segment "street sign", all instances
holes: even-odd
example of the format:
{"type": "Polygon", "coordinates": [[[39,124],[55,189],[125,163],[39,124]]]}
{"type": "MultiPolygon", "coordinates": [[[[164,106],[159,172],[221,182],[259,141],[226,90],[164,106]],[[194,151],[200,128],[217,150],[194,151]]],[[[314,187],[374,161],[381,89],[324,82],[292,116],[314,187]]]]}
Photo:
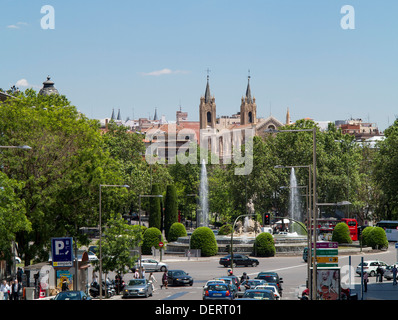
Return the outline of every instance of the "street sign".
{"type": "Polygon", "coordinates": [[[159,246],[161,249],[164,245],[164,243],[163,242],[159,242],[159,246]]]}
{"type": "Polygon", "coordinates": [[[72,267],[74,258],[73,255],[73,239],[70,237],[66,237],[62,238],[51,238],[51,242],[52,262],[54,267],[72,267]]]}
{"type": "Polygon", "coordinates": [[[319,249],[326,249],[331,248],[338,249],[338,242],[317,242],[316,244],[316,248],[319,249]]]}
{"type": "Polygon", "coordinates": [[[318,256],[316,257],[317,263],[337,263],[338,261],[338,257],[321,256],[318,256]]]}
{"type": "Polygon", "coordinates": [[[316,250],[317,257],[318,256],[337,256],[338,254],[338,249],[320,249],[316,250]]]}

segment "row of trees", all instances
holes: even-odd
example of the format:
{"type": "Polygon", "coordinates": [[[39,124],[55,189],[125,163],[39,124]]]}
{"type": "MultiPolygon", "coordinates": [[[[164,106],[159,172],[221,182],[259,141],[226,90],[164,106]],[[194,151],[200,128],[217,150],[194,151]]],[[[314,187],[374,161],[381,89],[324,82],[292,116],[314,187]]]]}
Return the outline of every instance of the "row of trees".
{"type": "MultiPolygon", "coordinates": [[[[177,219],[178,209],[183,218],[194,219],[198,199],[190,195],[199,193],[200,164],[148,164],[144,159],[145,148],[141,134],[128,132],[127,128],[110,123],[107,132],[101,132],[98,121],[89,119],[78,111],[64,96],[55,95],[47,96],[38,95],[34,90],[29,89],[24,92],[15,92],[16,98],[0,104],[0,146],[29,145],[32,149],[1,149],[0,196],[0,251],[7,256],[12,240],[18,244],[18,253],[28,265],[32,259],[43,260],[47,257],[51,237],[68,235],[74,237],[82,244],[87,243],[87,237],[79,232],[79,228],[97,226],[99,218],[99,184],[127,184],[131,188],[102,188],[102,216],[104,225],[109,221],[119,221],[119,216],[138,212],[140,194],[162,194],[163,198],[142,198],[142,209],[150,213],[150,226],[165,230],[166,238],[169,228],[177,219]]],[[[386,138],[375,150],[365,145],[358,145],[350,135],[344,135],[331,124],[326,132],[317,129],[317,184],[318,202],[339,202],[348,199],[352,204],[349,209],[352,215],[365,219],[398,219],[398,173],[394,169],[398,164],[398,121],[385,131],[386,138]]],[[[255,137],[253,141],[253,170],[248,176],[235,176],[236,164],[211,164],[207,165],[209,188],[209,206],[214,220],[221,223],[230,222],[239,215],[246,212],[248,199],[252,199],[256,213],[276,210],[280,216],[287,214],[288,190],[280,187],[289,185],[290,170],[274,168],[278,165],[291,166],[312,164],[312,135],[309,131],[296,133],[267,134],[265,138],[255,137]]],[[[313,121],[299,120],[288,129],[311,129],[316,125],[313,121]]],[[[298,185],[307,185],[309,170],[297,169],[298,185]]],[[[331,212],[335,208],[325,208],[331,212]]]]}

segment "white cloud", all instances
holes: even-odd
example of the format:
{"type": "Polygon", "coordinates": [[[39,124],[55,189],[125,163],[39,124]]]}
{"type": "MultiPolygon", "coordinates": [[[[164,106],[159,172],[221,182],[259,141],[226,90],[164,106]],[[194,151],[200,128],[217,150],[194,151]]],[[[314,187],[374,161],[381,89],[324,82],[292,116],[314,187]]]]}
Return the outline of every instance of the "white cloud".
{"type": "Polygon", "coordinates": [[[172,74],[185,74],[189,73],[189,71],[181,70],[174,70],[174,71],[170,69],[166,68],[163,69],[154,71],[146,73],[140,73],[144,76],[158,76],[172,74]]]}
{"type": "Polygon", "coordinates": [[[19,88],[22,87],[38,88],[38,86],[30,84],[26,79],[21,79],[16,82],[15,86],[19,88]]]}
{"type": "Polygon", "coordinates": [[[24,22],[17,22],[16,24],[8,25],[7,28],[10,29],[19,29],[24,26],[28,26],[28,23],[24,22]]]}

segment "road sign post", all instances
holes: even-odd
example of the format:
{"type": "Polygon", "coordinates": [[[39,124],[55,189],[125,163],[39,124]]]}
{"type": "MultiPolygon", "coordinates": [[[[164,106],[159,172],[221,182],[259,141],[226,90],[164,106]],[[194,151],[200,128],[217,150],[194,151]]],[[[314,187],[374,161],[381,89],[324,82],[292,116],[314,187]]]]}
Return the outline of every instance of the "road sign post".
{"type": "Polygon", "coordinates": [[[52,238],[51,241],[52,263],[54,268],[60,267],[64,268],[65,267],[72,267],[74,258],[73,251],[73,239],[70,237],[65,237],[63,238],[52,238]]]}

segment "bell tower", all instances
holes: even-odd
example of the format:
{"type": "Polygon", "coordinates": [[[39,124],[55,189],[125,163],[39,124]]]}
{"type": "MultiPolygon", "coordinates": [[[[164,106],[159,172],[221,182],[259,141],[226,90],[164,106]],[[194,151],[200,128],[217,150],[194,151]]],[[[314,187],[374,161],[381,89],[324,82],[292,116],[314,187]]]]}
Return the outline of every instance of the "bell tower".
{"type": "Polygon", "coordinates": [[[205,95],[200,98],[200,104],[199,108],[200,118],[200,129],[213,128],[215,128],[216,124],[216,109],[215,98],[210,95],[209,79],[209,75],[207,75],[207,83],[205,93],[205,95]]]}
{"type": "Polygon", "coordinates": [[[240,123],[241,125],[252,124],[256,124],[257,122],[257,118],[256,111],[257,107],[255,102],[255,98],[251,96],[250,81],[250,74],[248,77],[248,83],[246,91],[246,96],[241,98],[240,115],[240,123]]]}

